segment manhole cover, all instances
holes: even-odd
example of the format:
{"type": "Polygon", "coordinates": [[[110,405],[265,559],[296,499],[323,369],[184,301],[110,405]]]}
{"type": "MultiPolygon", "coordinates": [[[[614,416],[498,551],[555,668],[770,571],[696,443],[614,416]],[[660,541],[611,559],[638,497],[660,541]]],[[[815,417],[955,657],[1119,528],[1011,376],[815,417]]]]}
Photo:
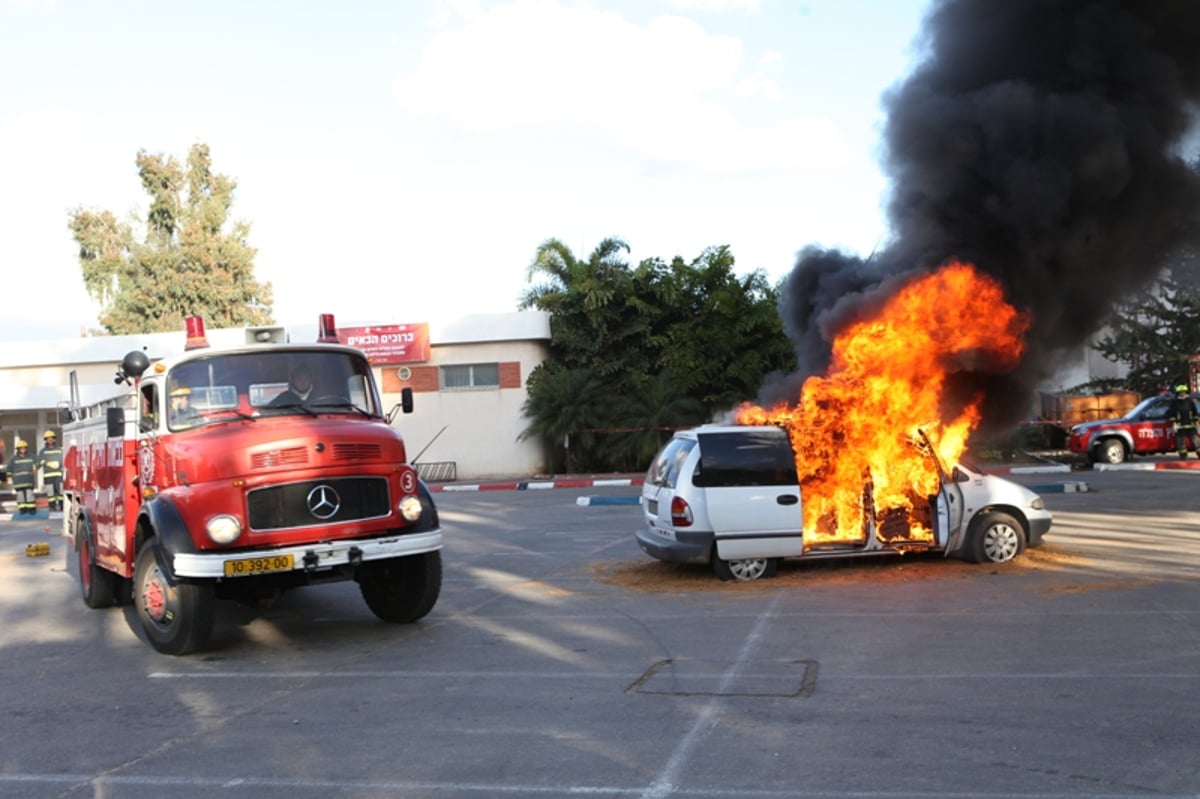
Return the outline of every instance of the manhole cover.
{"type": "Polygon", "coordinates": [[[667,658],[656,661],[628,689],[630,693],[690,696],[727,696],[793,698],[805,698],[813,692],[817,673],[817,662],[812,660],[758,661],[735,668],[732,661],[704,660],[680,660],[667,658]]]}

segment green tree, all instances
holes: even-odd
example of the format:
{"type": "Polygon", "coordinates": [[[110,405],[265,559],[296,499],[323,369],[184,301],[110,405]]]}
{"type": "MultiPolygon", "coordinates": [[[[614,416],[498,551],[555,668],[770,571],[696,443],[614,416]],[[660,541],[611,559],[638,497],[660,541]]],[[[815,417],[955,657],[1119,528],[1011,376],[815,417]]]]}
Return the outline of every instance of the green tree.
{"type": "Polygon", "coordinates": [[[575,471],[591,465],[580,460],[594,449],[597,429],[607,424],[607,409],[611,396],[604,382],[590,370],[584,368],[572,369],[550,362],[539,365],[532,371],[527,384],[528,392],[523,411],[532,422],[522,435],[522,440],[540,436],[546,446],[551,470],[575,471]]]}
{"type": "Polygon", "coordinates": [[[552,313],[550,359],[530,376],[525,414],[532,421],[525,435],[545,435],[557,462],[594,470],[642,469],[670,429],[700,423],[754,395],[768,372],[791,368],[795,362],[776,310],[778,294],[758,271],[740,279],[733,272],[734,258],[727,247],[710,248],[690,264],[677,257],[669,264],[651,258],[632,268],[622,259],[629,247],[620,239],[606,239],[583,261],[559,240],[550,238],[539,247],[529,269],[529,279],[541,278],[521,298],[521,307],[535,307],[552,313]],[[562,458],[555,447],[562,442],[570,443],[562,458]]]}
{"type": "Polygon", "coordinates": [[[100,323],[107,333],[120,334],[181,330],[185,316],[202,315],[212,327],[270,324],[272,295],[270,283],[258,283],[253,276],[255,249],[247,244],[250,228],[247,222],[229,220],[236,181],[213,171],[208,146],[197,142],[190,149],[185,166],[174,158],[138,151],[136,162],[141,183],[151,200],[140,241],[132,225],[120,222],[112,212],[76,208],[70,213],[69,227],[80,249],[79,256],[86,291],[101,304],[100,323]]]}
{"type": "Polygon", "coordinates": [[[710,411],[724,410],[755,396],[766,375],[774,371],[794,368],[794,356],[777,311],[778,291],[771,287],[760,269],[739,278],[734,271],[735,259],[727,246],[708,248],[689,265],[677,257],[672,261],[668,275],[661,282],[660,297],[668,312],[661,324],[663,335],[658,365],[671,369],[681,390],[698,399],[710,411]]]}
{"type": "MultiPolygon", "coordinates": [[[[1130,370],[1122,384],[1143,394],[1155,393],[1162,387],[1188,383],[1190,357],[1200,354],[1200,255],[1188,252],[1179,255],[1172,266],[1165,270],[1151,286],[1114,310],[1107,327],[1109,332],[1094,345],[1096,350],[1110,360],[1129,364],[1130,370]]],[[[1097,384],[1087,388],[1109,388],[1111,385],[1097,384]]]]}

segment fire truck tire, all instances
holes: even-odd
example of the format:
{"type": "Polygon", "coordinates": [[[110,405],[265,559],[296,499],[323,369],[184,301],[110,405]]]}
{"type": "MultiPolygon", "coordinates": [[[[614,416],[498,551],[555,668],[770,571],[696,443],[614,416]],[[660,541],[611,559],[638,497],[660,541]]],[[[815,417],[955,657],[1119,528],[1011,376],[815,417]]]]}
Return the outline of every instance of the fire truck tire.
{"type": "Polygon", "coordinates": [[[182,655],[196,651],[206,644],[213,628],[215,609],[215,596],[211,585],[185,582],[174,577],[165,566],[165,556],[153,538],[142,544],[136,560],[133,582],[134,601],[138,617],[149,643],[159,652],[172,655],[182,655]]]}
{"type": "Polygon", "coordinates": [[[1098,448],[1096,452],[1097,461],[1109,464],[1120,464],[1126,460],[1126,452],[1124,444],[1119,439],[1111,438],[1104,441],[1098,448]]]}
{"type": "Polygon", "coordinates": [[[438,599],[442,580],[442,565],[439,550],[426,553],[374,562],[364,569],[359,577],[360,589],[363,598],[369,609],[381,620],[391,623],[409,623],[417,621],[429,613],[438,599]]]}
{"type": "Polygon", "coordinates": [[[778,567],[779,558],[766,558],[725,561],[717,557],[714,547],[712,565],[715,573],[720,580],[725,581],[735,580],[740,581],[749,581],[774,577],[778,567]]]}
{"type": "Polygon", "coordinates": [[[84,519],[79,522],[77,550],[81,592],[84,603],[91,609],[110,607],[114,603],[116,590],[116,575],[95,563],[90,524],[84,519]]]}
{"type": "Polygon", "coordinates": [[[1025,550],[1025,536],[1023,528],[1019,522],[1007,513],[993,511],[982,515],[973,520],[969,530],[965,553],[969,561],[976,563],[1004,563],[1012,560],[1025,550]]]}

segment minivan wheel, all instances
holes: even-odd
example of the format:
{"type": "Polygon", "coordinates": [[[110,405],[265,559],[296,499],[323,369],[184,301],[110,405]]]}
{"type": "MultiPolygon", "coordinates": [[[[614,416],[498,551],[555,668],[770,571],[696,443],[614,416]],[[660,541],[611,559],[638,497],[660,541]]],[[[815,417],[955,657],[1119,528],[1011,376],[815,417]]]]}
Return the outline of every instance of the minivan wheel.
{"type": "Polygon", "coordinates": [[[733,560],[726,561],[719,558],[714,551],[712,561],[713,569],[720,580],[725,581],[733,580],[742,581],[750,581],[762,578],[769,578],[775,576],[778,566],[778,558],[768,558],[733,560]]]}
{"type": "Polygon", "coordinates": [[[970,561],[977,563],[1000,563],[1009,562],[1022,553],[1025,548],[1025,538],[1023,529],[1019,522],[1009,514],[1000,512],[989,512],[973,521],[968,533],[967,546],[967,556],[970,561]]]}

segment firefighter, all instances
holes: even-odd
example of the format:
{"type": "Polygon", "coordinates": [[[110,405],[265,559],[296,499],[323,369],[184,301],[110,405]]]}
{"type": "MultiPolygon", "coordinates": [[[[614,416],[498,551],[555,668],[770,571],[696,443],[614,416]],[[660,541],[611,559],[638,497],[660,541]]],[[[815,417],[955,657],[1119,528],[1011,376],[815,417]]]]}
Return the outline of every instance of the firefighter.
{"type": "Polygon", "coordinates": [[[199,416],[190,403],[191,388],[184,386],[175,389],[170,392],[170,415],[169,420],[172,428],[184,428],[196,425],[199,416]]]}
{"type": "Polygon", "coordinates": [[[1188,386],[1181,384],[1176,387],[1176,397],[1173,404],[1172,415],[1176,433],[1176,446],[1180,459],[1186,460],[1188,451],[1195,451],[1200,458],[1200,453],[1197,449],[1196,440],[1196,412],[1194,400],[1188,395],[1188,386]]]}
{"type": "Polygon", "coordinates": [[[62,450],[57,441],[57,434],[49,429],[43,436],[44,446],[38,457],[37,466],[42,472],[42,481],[48,497],[49,511],[61,511],[63,507],[62,484],[63,477],[62,450]]]}
{"type": "Polygon", "coordinates": [[[27,453],[28,445],[24,440],[17,440],[16,445],[16,453],[9,461],[7,467],[17,498],[18,515],[36,515],[36,508],[34,494],[36,466],[36,459],[27,453]]]}
{"type": "Polygon", "coordinates": [[[312,373],[308,366],[300,363],[291,370],[288,387],[270,402],[270,406],[277,407],[301,405],[309,399],[313,391],[312,373]]]}

